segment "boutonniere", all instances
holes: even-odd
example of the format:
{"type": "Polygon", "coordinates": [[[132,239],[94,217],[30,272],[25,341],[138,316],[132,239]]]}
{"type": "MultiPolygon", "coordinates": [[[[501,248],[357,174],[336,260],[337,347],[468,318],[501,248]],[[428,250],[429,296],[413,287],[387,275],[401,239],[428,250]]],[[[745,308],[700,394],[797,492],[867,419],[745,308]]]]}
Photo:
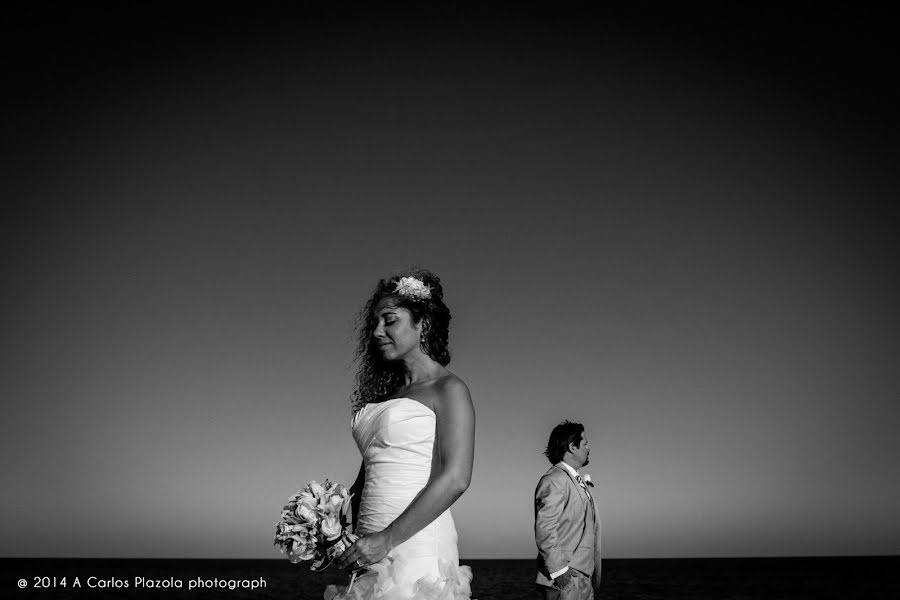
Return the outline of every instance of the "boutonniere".
{"type": "Polygon", "coordinates": [[[582,476],[582,478],[586,485],[593,487],[594,487],[590,474],[586,474],[582,476]]]}

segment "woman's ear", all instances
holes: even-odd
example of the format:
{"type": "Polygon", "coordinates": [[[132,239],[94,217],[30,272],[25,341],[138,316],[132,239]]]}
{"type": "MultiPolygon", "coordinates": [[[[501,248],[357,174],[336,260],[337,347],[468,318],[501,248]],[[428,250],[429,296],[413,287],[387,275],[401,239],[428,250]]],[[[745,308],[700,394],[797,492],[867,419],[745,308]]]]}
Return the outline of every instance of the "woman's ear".
{"type": "Polygon", "coordinates": [[[431,326],[430,321],[427,316],[423,316],[423,317],[418,324],[420,345],[421,350],[427,355],[431,356],[431,349],[428,342],[428,338],[431,326]]]}

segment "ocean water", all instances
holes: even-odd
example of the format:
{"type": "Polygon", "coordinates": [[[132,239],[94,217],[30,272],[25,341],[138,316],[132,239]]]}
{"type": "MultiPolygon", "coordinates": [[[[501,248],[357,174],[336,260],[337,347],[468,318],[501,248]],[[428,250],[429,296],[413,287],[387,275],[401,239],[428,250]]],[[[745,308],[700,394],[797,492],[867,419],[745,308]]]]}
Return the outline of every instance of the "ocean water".
{"type": "MultiPolygon", "coordinates": [[[[283,559],[263,560],[0,559],[0,598],[106,599],[139,598],[187,599],[226,598],[231,600],[270,599],[319,600],[328,583],[347,583],[347,576],[336,568],[313,574],[305,565],[293,565],[283,559]]],[[[876,557],[685,559],[605,559],[600,599],[659,600],[789,600],[900,600],[900,556],[876,557]]],[[[518,600],[535,598],[533,560],[463,560],[474,569],[473,598],[479,600],[518,600]]]]}

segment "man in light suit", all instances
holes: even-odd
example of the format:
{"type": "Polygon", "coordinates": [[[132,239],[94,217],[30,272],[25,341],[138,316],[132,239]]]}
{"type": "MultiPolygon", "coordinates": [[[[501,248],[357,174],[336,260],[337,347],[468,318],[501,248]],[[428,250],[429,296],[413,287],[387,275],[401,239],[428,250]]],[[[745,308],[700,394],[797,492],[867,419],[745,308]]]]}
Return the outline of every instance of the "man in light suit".
{"type": "Polygon", "coordinates": [[[535,539],[539,552],[537,560],[537,590],[542,600],[588,600],[594,598],[594,591],[599,587],[601,567],[600,546],[600,523],[590,490],[591,485],[577,471],[589,462],[590,449],[582,424],[565,421],[555,427],[551,433],[545,454],[553,466],[542,476],[535,490],[535,539]]]}

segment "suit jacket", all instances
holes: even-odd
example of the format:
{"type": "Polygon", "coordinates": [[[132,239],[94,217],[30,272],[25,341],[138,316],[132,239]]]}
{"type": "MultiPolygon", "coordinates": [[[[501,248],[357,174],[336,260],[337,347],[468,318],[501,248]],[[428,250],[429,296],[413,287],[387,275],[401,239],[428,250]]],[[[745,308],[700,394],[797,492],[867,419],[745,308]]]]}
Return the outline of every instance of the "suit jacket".
{"type": "Polygon", "coordinates": [[[599,587],[601,567],[600,541],[601,527],[594,503],[589,494],[585,494],[575,479],[566,468],[558,464],[551,467],[541,478],[535,490],[535,539],[538,549],[536,583],[547,586],[553,586],[550,574],[569,566],[591,575],[594,588],[599,587]],[[588,531],[588,525],[593,521],[593,528],[588,531]],[[578,564],[571,564],[574,558],[578,564]]]}

